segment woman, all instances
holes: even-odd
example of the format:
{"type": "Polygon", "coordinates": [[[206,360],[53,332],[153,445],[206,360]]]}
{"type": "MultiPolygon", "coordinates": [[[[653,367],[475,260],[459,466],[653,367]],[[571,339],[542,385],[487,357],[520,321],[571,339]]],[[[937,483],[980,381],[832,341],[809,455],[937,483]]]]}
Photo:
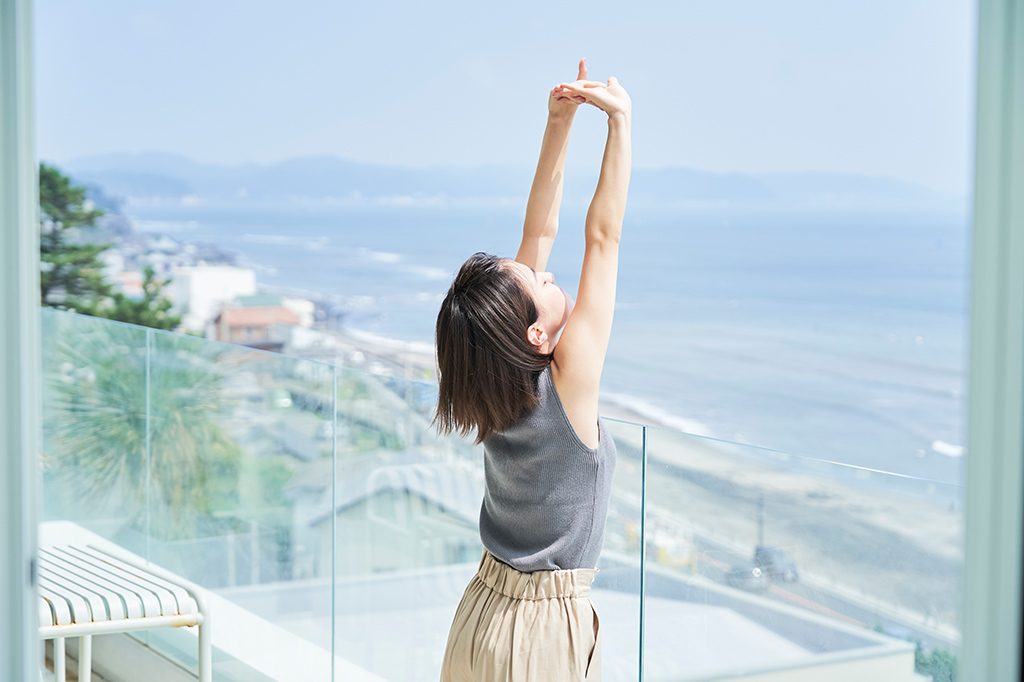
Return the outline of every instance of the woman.
{"type": "Polygon", "coordinates": [[[603,540],[616,448],[598,413],[599,384],[612,325],[620,238],[631,167],[631,100],[614,76],[605,83],[587,80],[585,59],[580,59],[578,81],[557,85],[549,94],[549,114],[536,173],[527,205],[522,243],[514,260],[477,252],[462,265],[441,306],[435,327],[440,395],[434,420],[442,433],[477,431],[475,443],[484,445],[486,487],[480,515],[480,533],[484,549],[478,570],[465,590],[450,629],[440,677],[445,682],[600,680],[601,650],[600,621],[589,597],[603,540]],[[545,269],[555,239],[567,142],[576,107],[585,102],[608,114],[608,134],[599,182],[586,217],[585,251],[576,305],[545,269]]]}

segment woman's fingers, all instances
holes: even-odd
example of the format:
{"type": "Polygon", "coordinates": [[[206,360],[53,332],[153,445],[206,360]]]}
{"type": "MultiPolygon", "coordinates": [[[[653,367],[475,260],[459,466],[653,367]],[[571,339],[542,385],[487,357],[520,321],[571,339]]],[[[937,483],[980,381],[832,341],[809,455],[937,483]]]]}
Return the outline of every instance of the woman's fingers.
{"type": "Polygon", "coordinates": [[[550,95],[559,100],[568,100],[576,102],[578,104],[586,101],[585,97],[559,85],[552,88],[550,95]]]}
{"type": "Polygon", "coordinates": [[[608,87],[608,84],[599,81],[583,80],[579,80],[571,83],[561,83],[559,87],[567,88],[572,87],[583,88],[608,87]]]}
{"type": "Polygon", "coordinates": [[[582,103],[586,101],[585,97],[568,92],[556,92],[552,94],[556,99],[561,100],[569,100],[573,101],[577,103],[582,103]]]}
{"type": "Polygon", "coordinates": [[[579,104],[587,102],[591,102],[592,94],[588,96],[588,93],[594,93],[595,89],[587,89],[574,87],[560,87],[556,93],[556,97],[567,97],[579,104]]]}
{"type": "Polygon", "coordinates": [[[586,79],[587,75],[587,70],[585,62],[585,58],[580,58],[579,64],[577,80],[581,80],[586,79]]]}

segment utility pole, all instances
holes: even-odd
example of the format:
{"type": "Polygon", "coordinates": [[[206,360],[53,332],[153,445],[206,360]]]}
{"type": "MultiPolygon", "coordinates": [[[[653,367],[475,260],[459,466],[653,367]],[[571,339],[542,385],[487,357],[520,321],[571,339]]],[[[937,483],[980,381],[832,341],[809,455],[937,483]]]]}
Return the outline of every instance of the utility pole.
{"type": "Polygon", "coordinates": [[[765,518],[764,505],[764,492],[759,493],[758,508],[758,544],[762,546],[765,544],[764,539],[764,522],[765,518]]]}

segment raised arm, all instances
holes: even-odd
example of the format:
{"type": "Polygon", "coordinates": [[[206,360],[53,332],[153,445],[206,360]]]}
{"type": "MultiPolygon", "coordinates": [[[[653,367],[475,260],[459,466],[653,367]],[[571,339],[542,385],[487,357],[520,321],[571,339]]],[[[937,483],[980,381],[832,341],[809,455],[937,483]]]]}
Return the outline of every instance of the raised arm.
{"type": "Polygon", "coordinates": [[[585,248],[578,299],[554,351],[552,377],[570,422],[585,447],[594,448],[599,444],[598,414],[600,381],[612,326],[616,294],[620,240],[631,172],[631,100],[614,76],[606,84],[588,85],[584,83],[563,84],[569,91],[585,97],[587,102],[605,111],[608,116],[608,134],[598,184],[586,217],[585,248]]]}
{"type": "Polygon", "coordinates": [[[594,197],[589,207],[586,219],[586,241],[619,241],[624,217],[631,171],[631,112],[617,112],[608,117],[608,133],[601,171],[594,197]]]}
{"type": "MultiPolygon", "coordinates": [[[[583,97],[553,88],[549,95],[548,117],[542,143],[540,155],[526,208],[522,241],[515,260],[539,271],[545,270],[558,230],[558,217],[563,191],[564,168],[570,131],[578,105],[584,101],[583,97]]],[[[579,61],[578,79],[586,79],[585,57],[579,61]]]]}

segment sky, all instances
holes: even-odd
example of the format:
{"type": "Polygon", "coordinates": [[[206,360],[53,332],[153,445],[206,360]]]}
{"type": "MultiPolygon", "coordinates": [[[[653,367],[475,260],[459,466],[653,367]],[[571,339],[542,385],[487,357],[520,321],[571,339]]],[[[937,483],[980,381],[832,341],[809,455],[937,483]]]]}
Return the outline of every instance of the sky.
{"type": "MultiPolygon", "coordinates": [[[[632,96],[633,167],[683,166],[719,172],[836,171],[907,180],[944,192],[966,195],[972,170],[976,6],[964,0],[722,0],[568,4],[525,0],[494,5],[477,1],[271,2],[119,0],[35,0],[37,154],[54,163],[106,152],[167,151],[214,163],[270,162],[294,156],[330,155],[383,164],[535,167],[543,133],[550,87],[575,78],[578,58],[587,57],[593,81],[615,76],[632,96]]],[[[603,112],[586,105],[575,116],[566,169],[599,169],[607,129],[603,112]]]]}

